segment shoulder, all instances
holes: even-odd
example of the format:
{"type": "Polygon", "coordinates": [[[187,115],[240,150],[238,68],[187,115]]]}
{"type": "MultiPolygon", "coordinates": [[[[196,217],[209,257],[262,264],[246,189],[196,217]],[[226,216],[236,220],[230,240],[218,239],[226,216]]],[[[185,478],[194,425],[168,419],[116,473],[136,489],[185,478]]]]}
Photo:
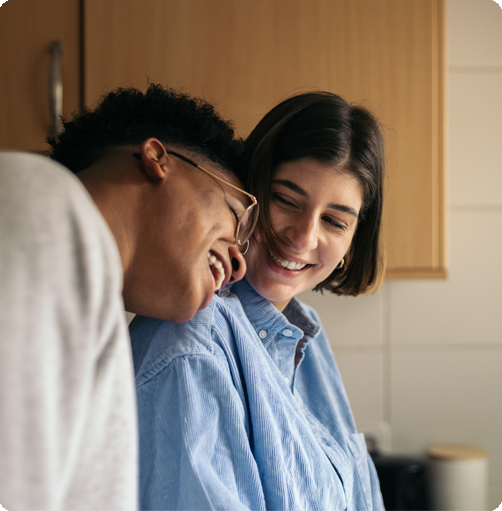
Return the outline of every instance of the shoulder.
{"type": "Polygon", "coordinates": [[[63,166],[41,155],[12,151],[0,151],[0,233],[3,242],[7,240],[20,245],[28,252],[31,244],[35,249],[42,250],[39,256],[50,255],[51,247],[60,253],[65,245],[75,258],[85,249],[100,250],[102,257],[110,258],[113,265],[120,262],[117,249],[110,230],[85,188],[76,176],[63,166]]]}
{"type": "Polygon", "coordinates": [[[70,204],[75,200],[89,204],[91,200],[78,178],[65,167],[47,157],[31,153],[12,151],[0,151],[0,171],[1,195],[13,206],[27,200],[33,201],[37,204],[41,203],[59,205],[70,204]],[[70,194],[69,198],[66,194],[70,194]]]}
{"type": "Polygon", "coordinates": [[[41,155],[3,150],[0,154],[0,278],[6,291],[0,299],[0,305],[4,311],[3,320],[14,328],[14,320],[7,317],[10,310],[12,318],[29,310],[32,325],[49,328],[49,323],[57,325],[62,338],[65,330],[67,338],[82,338],[105,325],[112,317],[114,322],[124,321],[121,302],[122,275],[118,250],[107,225],[80,181],[63,166],[41,155]]]}
{"type": "Polygon", "coordinates": [[[161,371],[181,357],[208,357],[226,366],[228,357],[232,351],[227,349],[234,341],[234,332],[239,320],[240,303],[236,297],[221,298],[215,295],[207,308],[200,311],[189,321],[184,323],[178,323],[139,316],[135,317],[129,328],[131,339],[137,387],[153,378],[161,371]]]}
{"type": "Polygon", "coordinates": [[[107,225],[82,184],[68,169],[44,156],[28,153],[9,151],[0,151],[0,234],[3,242],[8,241],[20,244],[28,251],[31,243],[32,248],[43,248],[42,256],[48,252],[56,240],[58,251],[64,244],[73,246],[76,242],[82,244],[84,249],[90,246],[105,247],[107,254],[111,253],[117,259],[116,247],[107,225]]]}

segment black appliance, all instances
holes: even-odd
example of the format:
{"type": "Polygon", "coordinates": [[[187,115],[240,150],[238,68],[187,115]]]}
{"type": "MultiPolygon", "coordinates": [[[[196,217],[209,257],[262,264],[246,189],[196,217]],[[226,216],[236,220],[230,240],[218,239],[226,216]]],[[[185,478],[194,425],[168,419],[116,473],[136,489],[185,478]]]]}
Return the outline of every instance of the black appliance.
{"type": "Polygon", "coordinates": [[[420,458],[384,455],[373,452],[370,453],[373,460],[379,477],[381,489],[385,507],[387,511],[397,510],[402,511],[414,510],[417,511],[427,511],[431,509],[430,498],[430,492],[428,484],[427,464],[425,460],[420,458]]]}

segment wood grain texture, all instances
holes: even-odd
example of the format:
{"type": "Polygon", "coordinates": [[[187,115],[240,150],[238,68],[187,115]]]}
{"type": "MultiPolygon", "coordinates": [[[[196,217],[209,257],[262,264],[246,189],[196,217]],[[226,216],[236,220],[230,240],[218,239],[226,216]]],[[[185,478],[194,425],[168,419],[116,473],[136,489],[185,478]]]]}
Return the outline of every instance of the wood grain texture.
{"type": "Polygon", "coordinates": [[[63,98],[63,114],[68,114],[79,109],[80,103],[80,75],[79,0],[10,0],[0,7],[0,148],[42,151],[48,149],[45,140],[51,130],[51,116],[49,106],[49,73],[51,58],[49,50],[52,41],[59,39],[65,43],[66,51],[62,58],[63,80],[64,91],[63,98]]]}
{"type": "Polygon", "coordinates": [[[133,85],[145,90],[148,79],[183,88],[216,104],[223,115],[234,120],[240,134],[246,136],[262,116],[279,101],[295,91],[323,89],[340,94],[348,100],[364,104],[375,112],[385,127],[388,157],[387,202],[385,212],[385,233],[388,276],[445,275],[444,190],[444,75],[444,0],[240,0],[85,0],[85,103],[90,106],[106,91],[116,87],[133,85]]]}

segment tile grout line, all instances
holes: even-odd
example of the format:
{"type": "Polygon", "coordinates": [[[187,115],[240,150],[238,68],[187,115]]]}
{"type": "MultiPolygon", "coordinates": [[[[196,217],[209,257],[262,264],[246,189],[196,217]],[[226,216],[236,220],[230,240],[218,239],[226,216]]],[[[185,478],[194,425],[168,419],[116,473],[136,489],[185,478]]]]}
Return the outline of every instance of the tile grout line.
{"type": "Polygon", "coordinates": [[[394,350],[402,352],[422,352],[427,351],[431,352],[452,351],[502,351],[502,342],[494,342],[492,343],[474,343],[430,344],[398,344],[393,346],[394,350]]]}
{"type": "Polygon", "coordinates": [[[469,350],[493,350],[497,351],[502,350],[502,341],[496,341],[492,342],[487,342],[477,343],[471,342],[467,343],[463,342],[459,343],[444,343],[440,344],[436,343],[425,344],[421,343],[399,344],[393,344],[382,342],[382,345],[357,345],[353,346],[347,345],[332,345],[333,351],[343,353],[382,353],[396,351],[446,351],[469,350]]]}
{"type": "Polygon", "coordinates": [[[502,73],[502,64],[448,64],[448,72],[451,73],[502,73]]]}

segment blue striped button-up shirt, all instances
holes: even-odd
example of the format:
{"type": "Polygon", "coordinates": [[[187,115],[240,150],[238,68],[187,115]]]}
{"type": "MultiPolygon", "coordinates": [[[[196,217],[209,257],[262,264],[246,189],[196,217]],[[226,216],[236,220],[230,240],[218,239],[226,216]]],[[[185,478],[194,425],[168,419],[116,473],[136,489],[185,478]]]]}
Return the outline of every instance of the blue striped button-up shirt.
{"type": "Polygon", "coordinates": [[[136,375],[140,436],[140,507],[144,509],[209,510],[382,510],[383,506],[376,472],[367,452],[363,436],[357,433],[353,417],[336,363],[315,311],[294,299],[282,313],[260,296],[244,280],[232,286],[232,293],[224,298],[214,297],[209,307],[199,313],[189,323],[179,324],[137,316],[130,326],[136,375]]]}

